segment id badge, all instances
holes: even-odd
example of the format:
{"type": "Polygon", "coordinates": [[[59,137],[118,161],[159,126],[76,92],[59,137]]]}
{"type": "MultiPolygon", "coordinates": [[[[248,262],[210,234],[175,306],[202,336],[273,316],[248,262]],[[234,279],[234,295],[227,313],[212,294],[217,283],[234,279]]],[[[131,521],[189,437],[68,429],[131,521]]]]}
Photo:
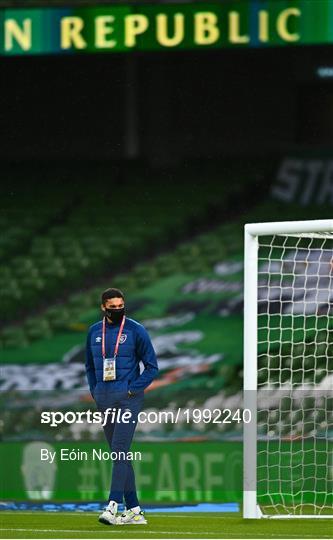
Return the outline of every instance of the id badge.
{"type": "Polygon", "coordinates": [[[103,381],[111,381],[116,379],[116,362],[115,358],[109,359],[111,358],[105,358],[103,364],[103,381]]]}

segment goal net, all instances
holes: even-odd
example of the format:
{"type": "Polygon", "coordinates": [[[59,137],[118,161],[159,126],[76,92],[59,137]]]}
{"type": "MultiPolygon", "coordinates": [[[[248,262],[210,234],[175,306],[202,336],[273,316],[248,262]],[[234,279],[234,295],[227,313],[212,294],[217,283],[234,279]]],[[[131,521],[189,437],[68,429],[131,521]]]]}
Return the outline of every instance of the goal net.
{"type": "Polygon", "coordinates": [[[253,413],[251,423],[244,427],[245,456],[244,463],[244,517],[333,517],[333,220],[253,224],[245,227],[245,320],[244,353],[244,400],[253,413]]]}

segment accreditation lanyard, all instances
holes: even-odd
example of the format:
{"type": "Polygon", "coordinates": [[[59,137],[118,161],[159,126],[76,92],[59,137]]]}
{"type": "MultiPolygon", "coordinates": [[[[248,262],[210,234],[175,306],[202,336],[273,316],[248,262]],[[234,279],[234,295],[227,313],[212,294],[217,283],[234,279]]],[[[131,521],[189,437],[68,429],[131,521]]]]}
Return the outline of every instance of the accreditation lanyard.
{"type": "MultiPolygon", "coordinates": [[[[119,330],[115,346],[113,358],[116,359],[116,357],[118,353],[118,351],[120,340],[121,335],[124,327],[126,317],[124,315],[119,329],[119,330]]],[[[103,317],[102,336],[102,351],[103,361],[106,357],[105,347],[106,335],[106,317],[103,317]]]]}

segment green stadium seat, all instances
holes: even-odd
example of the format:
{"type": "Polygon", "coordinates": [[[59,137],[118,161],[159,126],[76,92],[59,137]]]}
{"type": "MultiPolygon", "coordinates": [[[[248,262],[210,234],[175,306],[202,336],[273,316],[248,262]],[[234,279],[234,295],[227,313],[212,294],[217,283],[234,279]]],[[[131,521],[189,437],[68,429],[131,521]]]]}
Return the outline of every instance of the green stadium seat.
{"type": "Polygon", "coordinates": [[[89,308],[93,305],[91,295],[86,293],[87,292],[80,293],[82,292],[77,292],[79,293],[72,294],[69,298],[67,303],[70,308],[77,308],[75,307],[84,308],[89,308]]]}
{"type": "Polygon", "coordinates": [[[0,341],[3,348],[19,348],[27,346],[28,342],[24,330],[19,326],[15,327],[8,327],[2,330],[0,334],[0,341]]]}
{"type": "Polygon", "coordinates": [[[65,306],[53,306],[44,313],[52,330],[57,331],[67,329],[69,325],[73,322],[71,313],[69,309],[65,306]]]}
{"type": "Polygon", "coordinates": [[[26,335],[30,340],[45,339],[51,336],[52,333],[50,324],[46,317],[35,317],[27,320],[23,325],[23,329],[26,335]]]}
{"type": "Polygon", "coordinates": [[[172,275],[172,274],[180,271],[181,269],[180,261],[176,255],[172,254],[173,255],[162,255],[155,259],[154,264],[155,267],[159,276],[163,276],[172,275]]]}

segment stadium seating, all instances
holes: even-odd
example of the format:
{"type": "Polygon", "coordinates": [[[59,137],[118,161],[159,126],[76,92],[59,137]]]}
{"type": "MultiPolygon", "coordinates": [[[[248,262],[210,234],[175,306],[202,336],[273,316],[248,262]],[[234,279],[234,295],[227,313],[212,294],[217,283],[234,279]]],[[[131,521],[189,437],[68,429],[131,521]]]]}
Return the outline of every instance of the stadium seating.
{"type": "MultiPolygon", "coordinates": [[[[231,232],[230,226],[221,225],[212,232],[199,235],[192,241],[180,243],[176,249],[171,252],[159,255],[146,263],[139,263],[133,267],[131,272],[117,275],[116,282],[118,287],[130,292],[146,286],[166,276],[171,276],[177,272],[196,274],[208,272],[212,265],[222,260],[240,248],[242,240],[241,232],[231,232]]],[[[80,266],[71,266],[72,259],[52,258],[52,265],[48,264],[45,253],[52,253],[50,246],[54,245],[49,242],[38,241],[32,245],[38,247],[38,254],[42,245],[44,257],[38,260],[39,264],[39,270],[34,265],[33,259],[21,257],[19,261],[19,270],[17,274],[20,284],[26,285],[27,290],[24,294],[28,302],[32,302],[36,295],[42,291],[46,298],[52,298],[54,291],[59,290],[59,283],[63,282],[66,275],[70,275],[73,280],[78,279],[84,267],[79,256],[77,260],[80,266]],[[46,282],[47,290],[43,291],[46,282]]],[[[110,284],[106,281],[101,283],[100,287],[95,286],[84,291],[72,294],[59,304],[55,304],[43,311],[43,315],[39,318],[29,318],[22,328],[26,342],[38,339],[45,331],[48,335],[61,329],[69,328],[70,323],[82,310],[96,307],[101,290],[110,284]],[[39,333],[37,327],[42,320],[41,329],[39,333]]],[[[0,335],[4,346],[8,347],[10,341],[2,336],[7,334],[4,329],[0,335]]],[[[12,302],[11,289],[8,294],[8,303],[12,302]]],[[[60,246],[60,250],[66,249],[70,243],[66,242],[66,246],[60,246]]],[[[95,259],[100,260],[96,255],[95,259]]],[[[14,304],[14,313],[16,308],[14,304]]]]}
{"type": "MultiPolygon", "coordinates": [[[[168,201],[162,213],[160,204],[155,210],[160,195],[152,189],[149,204],[141,200],[139,210],[133,206],[129,214],[120,203],[111,219],[108,207],[103,201],[96,202],[91,216],[88,201],[81,201],[80,206],[69,213],[66,222],[49,226],[46,234],[35,235],[28,249],[8,259],[8,265],[1,269],[0,276],[3,298],[7,299],[9,311],[15,299],[33,315],[26,317],[18,327],[15,321],[6,324],[0,334],[0,342],[4,353],[16,350],[19,341],[22,353],[45,340],[64,339],[65,346],[58,350],[69,350],[65,336],[73,336],[71,343],[81,342],[88,325],[99,317],[100,291],[112,284],[126,290],[132,315],[141,319],[158,318],[194,310],[198,317],[197,327],[206,332],[216,321],[218,334],[209,334],[211,339],[216,339],[213,344],[206,343],[198,348],[200,354],[220,353],[222,357],[208,366],[206,370],[173,376],[170,383],[152,389],[147,395],[148,405],[172,409],[174,402],[177,406],[192,407],[194,403],[188,396],[195,395],[195,404],[202,407],[213,397],[226,401],[240,394],[242,383],[242,342],[234,337],[242,330],[241,291],[234,293],[228,291],[185,294],[181,284],[194,283],[198,280],[218,281],[219,275],[214,271],[215,265],[241,263],[243,259],[243,221],[241,217],[227,223],[210,222],[209,208],[213,198],[206,198],[199,211],[203,232],[189,224],[196,208],[190,196],[185,201],[185,194],[179,194],[182,204],[170,208],[175,195],[171,185],[168,201]],[[238,303],[235,312],[225,307],[223,303],[238,297],[238,303]],[[36,297],[42,296],[47,302],[35,309],[36,297]],[[225,311],[222,319],[216,318],[222,304],[225,311]],[[238,325],[235,333],[232,320],[238,325]]],[[[269,362],[272,383],[277,380],[300,382],[300,374],[297,370],[301,354],[296,346],[292,351],[284,344],[282,351],[287,360],[285,369],[274,372],[274,358],[271,354],[262,360],[259,382],[267,380],[267,367],[269,362]]],[[[198,431],[208,437],[237,437],[240,433],[240,425],[221,424],[214,430],[208,426],[181,425],[176,433],[178,437],[191,436],[198,431]]],[[[280,205],[269,200],[247,213],[247,221],[263,221],[279,218],[281,211],[280,205]]],[[[303,424],[313,421],[310,408],[301,419],[287,405],[282,419],[285,425],[293,421],[296,437],[303,424]]],[[[235,270],[223,273],[222,282],[234,285],[242,282],[242,270],[239,266],[235,270]]],[[[326,349],[321,357],[317,344],[316,381],[320,382],[325,374],[326,349]]],[[[272,411],[271,415],[262,413],[258,420],[259,433],[268,422],[280,428],[272,411]]],[[[284,218],[302,218],[302,210],[291,205],[284,208],[284,218]]],[[[314,345],[310,333],[306,343],[306,355],[310,360],[314,345]]],[[[305,379],[313,380],[314,374],[309,364],[305,379]]],[[[160,374],[163,379],[173,368],[165,368],[160,374]]],[[[315,210],[307,209],[307,216],[315,215],[315,210]]],[[[181,345],[181,353],[187,353],[186,345],[181,345]]],[[[48,361],[46,348],[42,361],[48,361]]],[[[170,433],[167,426],[159,429],[170,433]]],[[[149,434],[158,436],[158,431],[149,434]]],[[[333,355],[330,344],[329,355],[333,355]]]]}
{"type": "MultiPolygon", "coordinates": [[[[65,211],[57,200],[42,200],[42,206],[27,220],[21,223],[19,217],[26,201],[22,200],[22,208],[8,209],[3,225],[9,231],[0,247],[0,257],[5,258],[0,274],[0,320],[7,324],[15,318],[17,312],[16,301],[24,305],[25,313],[34,313],[39,306],[43,307],[47,302],[56,301],[59,295],[64,302],[72,289],[86,287],[93,280],[97,280],[134,265],[136,261],[157,252],[180,239],[193,230],[196,224],[203,223],[209,219],[211,206],[219,205],[222,211],[226,204],[223,187],[213,192],[202,184],[194,195],[187,184],[179,185],[176,181],[170,182],[168,193],[163,195],[162,202],[158,185],[142,179],[143,191],[139,182],[132,184],[113,183],[107,192],[100,182],[85,191],[85,196],[77,203],[73,203],[60,223],[54,218],[65,211]]],[[[155,270],[144,266],[135,270],[134,279],[137,284],[145,285],[156,276],[155,270]]],[[[175,263],[171,260],[158,262],[160,270],[167,273],[175,263]]],[[[186,266],[186,257],[190,256],[185,245],[182,260],[186,266]]]]}

